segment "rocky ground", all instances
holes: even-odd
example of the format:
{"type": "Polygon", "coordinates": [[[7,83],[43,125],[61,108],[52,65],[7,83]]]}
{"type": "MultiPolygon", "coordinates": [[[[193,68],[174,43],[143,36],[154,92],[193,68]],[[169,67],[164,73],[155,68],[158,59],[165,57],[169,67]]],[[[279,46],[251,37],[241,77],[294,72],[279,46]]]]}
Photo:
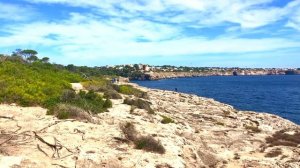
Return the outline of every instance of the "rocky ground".
{"type": "Polygon", "coordinates": [[[34,167],[38,168],[45,167],[84,167],[131,168],[135,167],[142,168],[177,168],[222,167],[226,168],[243,167],[268,167],[272,168],[281,167],[300,167],[300,127],[291,122],[274,115],[262,113],[239,111],[228,105],[217,102],[213,100],[192,95],[159,90],[154,90],[136,86],[147,92],[155,114],[149,114],[143,109],[131,110],[131,106],[123,104],[123,100],[113,100],[113,108],[106,112],[93,117],[92,121],[87,122],[72,120],[59,120],[55,117],[46,115],[46,110],[38,107],[32,107],[26,108],[13,105],[0,105],[0,167],[34,167]],[[138,132],[142,135],[148,135],[161,142],[167,152],[161,154],[135,149],[132,143],[122,141],[123,135],[119,125],[128,122],[134,124],[138,132]],[[162,124],[162,115],[174,119],[174,123],[162,124]]]}

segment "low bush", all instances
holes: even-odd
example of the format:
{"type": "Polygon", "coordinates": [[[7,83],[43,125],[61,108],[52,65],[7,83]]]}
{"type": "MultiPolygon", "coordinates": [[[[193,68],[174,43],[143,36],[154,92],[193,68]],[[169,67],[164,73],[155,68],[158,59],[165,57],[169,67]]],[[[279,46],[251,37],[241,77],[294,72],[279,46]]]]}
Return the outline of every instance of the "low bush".
{"type": "Polygon", "coordinates": [[[47,113],[49,115],[55,115],[59,118],[62,119],[76,116],[76,114],[87,113],[85,114],[91,113],[95,114],[103,112],[112,107],[112,103],[108,98],[104,101],[102,97],[98,94],[92,91],[87,92],[83,91],[81,91],[77,94],[72,90],[64,90],[62,94],[59,99],[49,99],[47,103],[46,102],[48,110],[47,113]],[[74,112],[74,116],[73,114],[72,112],[74,112]]]}
{"type": "Polygon", "coordinates": [[[76,95],[76,92],[72,90],[64,90],[61,96],[60,97],[60,101],[65,102],[69,102],[75,99],[76,95]]]}
{"type": "Polygon", "coordinates": [[[112,103],[111,100],[107,99],[106,99],[103,105],[103,108],[111,108],[112,107],[112,103]]]}
{"type": "Polygon", "coordinates": [[[134,142],[136,149],[142,149],[146,151],[149,151],[158,153],[163,154],[165,153],[165,149],[160,142],[160,141],[155,140],[153,137],[149,136],[142,136],[140,137],[134,142]]]}
{"type": "Polygon", "coordinates": [[[174,120],[166,116],[162,115],[160,116],[164,119],[162,119],[161,123],[165,124],[174,123],[174,120]]]}
{"type": "Polygon", "coordinates": [[[154,110],[152,109],[150,105],[151,103],[147,101],[140,99],[132,99],[126,98],[123,103],[128,105],[132,105],[137,107],[138,108],[147,110],[149,114],[154,114],[154,110]]]}
{"type": "Polygon", "coordinates": [[[68,118],[80,120],[91,121],[91,116],[84,110],[78,107],[74,106],[70,104],[58,104],[56,107],[51,110],[50,110],[57,118],[62,119],[68,119],[68,118]]]}
{"type": "Polygon", "coordinates": [[[135,109],[138,108],[136,106],[132,105],[131,104],[130,110],[130,114],[133,114],[135,109]]]}
{"type": "Polygon", "coordinates": [[[122,97],[117,91],[113,90],[108,90],[104,92],[104,98],[115,99],[122,99],[122,97]]]}
{"type": "Polygon", "coordinates": [[[135,141],[136,140],[138,136],[138,132],[136,131],[135,126],[131,123],[127,122],[126,124],[121,124],[120,127],[122,131],[125,136],[125,138],[131,141],[135,141]]]}
{"type": "Polygon", "coordinates": [[[128,95],[133,95],[139,98],[149,99],[148,98],[147,93],[142,91],[138,89],[133,87],[134,86],[128,85],[114,85],[114,87],[113,85],[114,89],[120,93],[128,95]]]}
{"type": "Polygon", "coordinates": [[[149,136],[140,136],[138,132],[136,131],[135,126],[131,123],[128,122],[125,124],[120,125],[120,127],[127,140],[131,141],[135,144],[135,148],[137,149],[141,149],[147,151],[154,152],[158,153],[163,154],[165,153],[165,149],[160,142],[160,141],[155,140],[153,137],[149,136]]]}
{"type": "Polygon", "coordinates": [[[109,90],[113,90],[112,84],[107,79],[101,78],[94,78],[88,81],[82,82],[83,85],[87,90],[91,90],[97,92],[104,92],[109,90]]]}

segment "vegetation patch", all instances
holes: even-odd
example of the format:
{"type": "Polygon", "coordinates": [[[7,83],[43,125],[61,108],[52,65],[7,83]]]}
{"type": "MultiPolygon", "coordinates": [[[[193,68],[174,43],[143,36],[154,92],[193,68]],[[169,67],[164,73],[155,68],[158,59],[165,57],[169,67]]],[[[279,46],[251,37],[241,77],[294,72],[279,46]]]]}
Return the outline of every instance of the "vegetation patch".
{"type": "Polygon", "coordinates": [[[120,93],[128,95],[133,95],[139,98],[149,99],[148,98],[147,93],[142,91],[138,89],[133,87],[134,86],[128,85],[116,85],[115,84],[114,89],[120,93]]]}
{"type": "Polygon", "coordinates": [[[111,100],[107,99],[106,99],[103,105],[103,108],[108,109],[106,108],[111,108],[112,107],[112,103],[111,100]]]}
{"type": "Polygon", "coordinates": [[[126,98],[123,103],[128,105],[132,105],[137,107],[138,108],[147,110],[149,114],[154,114],[154,110],[152,109],[150,105],[151,103],[142,99],[134,99],[126,98]]]}
{"type": "Polygon", "coordinates": [[[168,164],[159,164],[154,167],[156,168],[174,168],[168,164]]]}
{"type": "Polygon", "coordinates": [[[165,153],[165,149],[162,145],[160,141],[155,140],[152,136],[140,136],[138,132],[136,131],[135,127],[132,123],[128,123],[127,121],[127,123],[120,126],[121,129],[126,139],[133,142],[135,146],[136,149],[141,149],[147,151],[163,154],[165,153]]]}
{"type": "Polygon", "coordinates": [[[130,110],[130,114],[134,114],[134,112],[137,107],[132,105],[131,104],[130,110]]]}
{"type": "Polygon", "coordinates": [[[87,92],[81,91],[77,94],[72,90],[64,90],[61,96],[58,100],[54,100],[50,103],[48,104],[48,108],[47,115],[54,115],[60,119],[66,119],[71,118],[81,120],[86,120],[90,121],[91,117],[90,118],[90,114],[95,114],[103,112],[112,107],[112,103],[109,99],[103,100],[103,98],[98,94],[92,91],[87,92]]]}
{"type": "Polygon", "coordinates": [[[174,120],[166,116],[162,115],[160,116],[164,119],[162,119],[161,123],[165,124],[174,123],[174,120]]]}
{"type": "Polygon", "coordinates": [[[296,146],[300,145],[300,132],[298,131],[294,132],[294,134],[292,134],[286,133],[286,130],[280,130],[282,131],[278,131],[270,137],[267,137],[266,140],[267,144],[272,147],[273,146],[285,146],[298,147],[296,146]]]}
{"type": "Polygon", "coordinates": [[[95,92],[105,92],[110,90],[114,90],[113,89],[112,85],[110,81],[106,79],[98,77],[99,78],[91,78],[90,80],[83,82],[82,83],[82,84],[87,90],[91,90],[95,92]]]}
{"type": "Polygon", "coordinates": [[[122,97],[117,91],[113,90],[108,90],[104,92],[104,96],[105,98],[114,99],[122,99],[122,97]]]}
{"type": "Polygon", "coordinates": [[[40,61],[32,62],[29,63],[17,56],[9,57],[4,61],[0,62],[0,103],[16,103],[22,106],[49,105],[57,102],[63,90],[67,89],[71,89],[70,83],[74,82],[78,82],[81,80],[83,80],[80,75],[68,72],[69,71],[60,69],[54,65],[40,61]]]}
{"type": "Polygon", "coordinates": [[[51,110],[54,116],[55,115],[57,118],[62,119],[69,119],[69,118],[83,121],[91,121],[91,117],[84,109],[68,104],[61,104],[63,103],[59,104],[54,108],[51,110]]]}
{"type": "Polygon", "coordinates": [[[135,141],[139,135],[138,136],[138,132],[137,132],[135,127],[132,123],[128,122],[125,124],[120,125],[120,127],[122,131],[125,136],[125,138],[131,141],[135,141]]]}
{"type": "Polygon", "coordinates": [[[214,122],[218,125],[224,126],[225,124],[222,122],[218,121],[214,122]]]}
{"type": "Polygon", "coordinates": [[[165,153],[165,149],[160,142],[156,140],[151,136],[142,136],[140,137],[135,141],[134,142],[136,149],[141,149],[147,151],[155,152],[158,153],[163,154],[165,153]]]}
{"type": "Polygon", "coordinates": [[[272,157],[270,158],[276,157],[282,154],[282,153],[281,149],[277,148],[278,149],[272,150],[268,153],[264,156],[266,157],[272,157]]]}
{"type": "Polygon", "coordinates": [[[245,129],[249,130],[250,132],[257,133],[261,132],[261,128],[260,130],[257,126],[253,126],[245,125],[245,127],[244,125],[245,129]]]}
{"type": "Polygon", "coordinates": [[[104,100],[100,95],[92,91],[84,92],[86,91],[81,91],[77,94],[74,94],[75,92],[71,90],[68,90],[64,92],[62,98],[61,96],[61,101],[65,103],[71,104],[80,108],[84,109],[84,110],[94,114],[100,113],[106,111],[107,109],[108,108],[112,107],[112,104],[110,100],[108,99],[104,100]]]}

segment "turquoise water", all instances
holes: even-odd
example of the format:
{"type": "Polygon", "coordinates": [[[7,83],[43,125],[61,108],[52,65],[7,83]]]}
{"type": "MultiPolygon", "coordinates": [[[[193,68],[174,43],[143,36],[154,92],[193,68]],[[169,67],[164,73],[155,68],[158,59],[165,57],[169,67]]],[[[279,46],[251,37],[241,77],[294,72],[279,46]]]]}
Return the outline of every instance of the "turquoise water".
{"type": "Polygon", "coordinates": [[[191,93],[200,96],[212,98],[218,101],[231,105],[240,110],[248,110],[260,112],[265,112],[275,114],[299,124],[300,124],[300,75],[284,75],[280,76],[217,76],[203,77],[187,78],[167,79],[155,81],[133,81],[142,86],[153,88],[168,90],[175,90],[177,87],[178,92],[191,93]]]}

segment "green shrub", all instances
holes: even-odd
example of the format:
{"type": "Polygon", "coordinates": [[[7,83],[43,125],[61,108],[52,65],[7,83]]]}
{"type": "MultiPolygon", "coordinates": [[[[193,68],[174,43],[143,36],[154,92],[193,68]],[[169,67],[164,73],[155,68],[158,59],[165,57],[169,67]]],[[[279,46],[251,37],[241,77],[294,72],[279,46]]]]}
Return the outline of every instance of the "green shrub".
{"type": "MultiPolygon", "coordinates": [[[[71,89],[70,82],[79,81],[82,79],[78,74],[71,73],[65,70],[59,69],[54,65],[37,62],[32,63],[28,64],[28,63],[17,61],[13,57],[9,57],[8,61],[0,62],[0,99],[2,103],[16,103],[23,106],[27,106],[42,105],[46,107],[51,106],[56,103],[55,102],[62,94],[63,90],[67,89],[71,89]]],[[[16,57],[17,59],[21,59],[16,57]]]]}
{"type": "Polygon", "coordinates": [[[120,93],[128,95],[133,95],[137,97],[146,99],[148,98],[147,93],[133,87],[134,86],[128,85],[118,85],[120,86],[115,85],[114,88],[114,89],[120,93]]]}
{"type": "Polygon", "coordinates": [[[97,92],[104,92],[108,90],[113,90],[112,84],[107,80],[103,78],[92,78],[92,79],[88,81],[82,82],[83,86],[88,90],[91,90],[97,92]]]}
{"type": "Polygon", "coordinates": [[[122,99],[122,97],[117,91],[113,90],[108,90],[104,92],[104,96],[105,98],[114,99],[122,99]]]}
{"type": "Polygon", "coordinates": [[[46,113],[46,115],[54,115],[54,109],[52,108],[53,109],[48,109],[46,113]]]}
{"type": "Polygon", "coordinates": [[[103,112],[107,110],[107,108],[111,108],[112,107],[112,103],[108,98],[105,102],[102,97],[102,96],[98,94],[93,91],[85,92],[86,91],[81,91],[77,94],[72,90],[65,90],[60,98],[60,102],[73,105],[74,106],[82,109],[88,112],[95,114],[103,112]]]}
{"type": "Polygon", "coordinates": [[[161,122],[161,123],[166,124],[171,123],[175,123],[173,122],[175,121],[170,118],[166,116],[162,115],[160,116],[163,118],[161,122]]]}
{"type": "Polygon", "coordinates": [[[104,108],[111,108],[112,107],[112,103],[111,100],[107,99],[106,99],[103,105],[104,108]]]}
{"type": "Polygon", "coordinates": [[[65,111],[59,111],[56,116],[57,116],[58,119],[68,119],[69,117],[69,112],[65,111]]]}
{"type": "Polygon", "coordinates": [[[43,106],[49,109],[51,109],[52,108],[60,102],[60,98],[58,97],[51,97],[47,99],[46,99],[43,104],[43,106]]]}
{"type": "Polygon", "coordinates": [[[138,108],[147,110],[149,114],[154,114],[154,112],[150,105],[151,103],[147,101],[140,99],[132,99],[126,98],[123,103],[128,105],[132,105],[137,107],[138,108]]]}
{"type": "Polygon", "coordinates": [[[73,90],[64,90],[61,96],[60,95],[60,100],[63,102],[68,102],[74,100],[76,96],[76,92],[73,90]]]}

